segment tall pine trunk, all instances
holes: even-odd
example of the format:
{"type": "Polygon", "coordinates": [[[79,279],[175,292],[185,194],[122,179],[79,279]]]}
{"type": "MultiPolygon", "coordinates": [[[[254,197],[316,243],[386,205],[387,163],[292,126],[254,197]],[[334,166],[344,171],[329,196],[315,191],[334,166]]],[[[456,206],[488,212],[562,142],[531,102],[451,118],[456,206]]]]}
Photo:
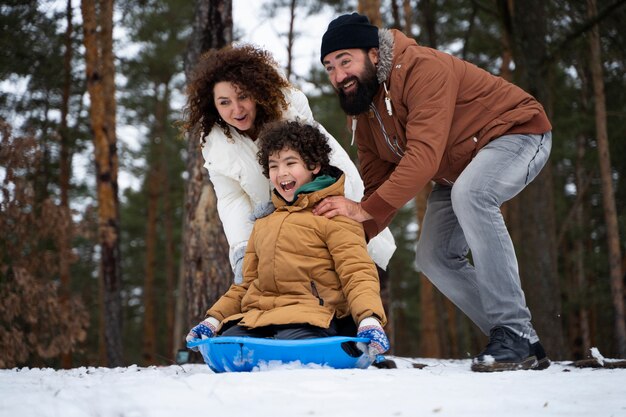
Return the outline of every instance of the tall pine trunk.
{"type": "Polygon", "coordinates": [[[436,6],[432,0],[419,0],[417,8],[419,17],[424,34],[421,41],[426,45],[432,48],[436,48],[438,44],[436,29],[437,23],[436,12],[435,8],[436,6]]]}
{"type": "MultiPolygon", "coordinates": [[[[188,180],[185,192],[185,211],[183,229],[183,270],[182,277],[185,287],[185,300],[187,304],[187,322],[177,328],[183,331],[203,318],[207,309],[228,287],[232,280],[232,272],[228,258],[228,246],[217,211],[217,201],[213,188],[203,167],[203,160],[200,152],[201,132],[197,126],[194,133],[187,137],[188,143],[187,150],[188,154],[187,165],[188,180]]],[[[193,32],[186,57],[185,70],[188,81],[191,73],[201,54],[213,48],[220,48],[232,43],[232,0],[197,0],[193,32]]],[[[183,334],[175,336],[182,341],[183,334]]]]}
{"type": "MultiPolygon", "coordinates": [[[[437,290],[426,276],[420,272],[419,274],[420,296],[420,355],[426,357],[442,357],[442,352],[441,341],[439,335],[439,317],[436,306],[437,290]]],[[[427,198],[431,191],[432,187],[429,183],[415,198],[417,221],[421,232],[427,204],[427,198]]]]}
{"type": "MultiPolygon", "coordinates": [[[[170,198],[170,185],[168,175],[165,175],[163,184],[167,194],[163,200],[163,219],[165,239],[165,263],[166,285],[166,297],[165,301],[166,315],[166,355],[174,356],[176,352],[174,339],[175,335],[176,293],[176,264],[174,256],[175,251],[174,230],[174,215],[170,198]]],[[[167,162],[165,156],[165,152],[161,156],[163,160],[163,168],[167,174],[167,162]]]]}
{"type": "MultiPolygon", "coordinates": [[[[515,246],[518,254],[520,274],[528,305],[533,315],[533,324],[544,346],[552,358],[559,359],[567,357],[569,353],[564,342],[563,329],[561,321],[561,297],[557,265],[552,168],[550,159],[540,174],[517,198],[522,215],[518,216],[515,246]]],[[[546,42],[547,21],[544,1],[532,0],[527,1],[513,0],[513,10],[511,10],[513,52],[516,65],[516,78],[521,86],[543,104],[549,115],[549,91],[547,82],[549,71],[545,64],[547,55],[546,42]]]]}
{"type": "Polygon", "coordinates": [[[411,3],[410,0],[403,0],[402,2],[404,14],[404,28],[403,32],[408,35],[412,33],[413,15],[413,9],[410,3],[411,3]]]}
{"type": "MultiPolygon", "coordinates": [[[[165,298],[166,322],[166,330],[165,351],[168,357],[175,357],[175,343],[174,339],[175,335],[176,293],[176,272],[174,229],[174,220],[175,214],[173,210],[171,185],[170,181],[168,160],[169,156],[165,140],[161,140],[158,147],[158,153],[157,157],[160,165],[161,180],[161,184],[163,192],[162,201],[162,213],[164,233],[165,261],[165,281],[166,293],[165,298]]],[[[171,97],[169,84],[167,84],[165,90],[165,97],[162,101],[163,107],[164,120],[167,120],[165,115],[169,113],[171,109],[167,107],[171,97]]],[[[167,137],[167,130],[163,123],[158,123],[163,132],[163,138],[167,137]]]]}
{"type": "Polygon", "coordinates": [[[285,71],[286,73],[286,77],[289,81],[291,79],[293,68],[293,58],[294,54],[293,47],[296,35],[294,27],[296,14],[296,10],[297,0],[291,0],[289,6],[289,10],[290,16],[288,33],[287,34],[287,63],[285,71]]]}
{"type": "MultiPolygon", "coordinates": [[[[155,293],[154,289],[155,285],[157,234],[157,224],[159,201],[162,197],[160,168],[158,160],[155,156],[160,141],[164,140],[155,129],[150,146],[149,170],[147,181],[147,188],[148,192],[145,243],[145,256],[143,298],[144,313],[143,322],[143,336],[142,357],[144,365],[156,364],[157,339],[156,341],[155,293]]],[[[155,114],[156,125],[162,120],[155,114]]]]}
{"type": "MultiPolygon", "coordinates": [[[[626,328],[624,304],[624,290],[621,263],[621,253],[619,231],[613,185],[606,119],[606,103],[604,89],[603,71],[601,57],[601,47],[598,27],[596,23],[591,30],[589,35],[591,60],[590,61],[595,102],[595,117],[599,162],[601,177],[604,214],[606,224],[610,283],[615,317],[614,320],[615,340],[618,354],[622,357],[626,357],[626,328]]],[[[587,0],[588,12],[588,17],[593,20],[597,14],[596,0],[587,0]]]]}
{"type": "Polygon", "coordinates": [[[119,238],[119,209],[117,175],[118,171],[117,148],[115,132],[115,104],[114,71],[112,47],[112,18],[113,4],[112,0],[101,0],[97,6],[95,0],[82,0],[81,7],[83,19],[87,82],[91,102],[90,115],[94,146],[97,181],[98,205],[98,238],[100,245],[100,277],[102,284],[102,326],[107,365],[113,367],[123,365],[122,341],[121,287],[119,238]]]}
{"type": "MultiPolygon", "coordinates": [[[[69,204],[69,193],[71,172],[72,156],[68,125],[68,117],[72,78],[71,73],[71,64],[73,52],[72,41],[73,30],[72,15],[72,1],[68,0],[66,10],[66,22],[64,62],[63,61],[64,75],[61,109],[59,172],[60,202],[67,224],[58,238],[59,242],[59,255],[60,295],[63,308],[69,309],[69,302],[71,291],[71,276],[70,272],[71,258],[71,240],[73,233],[73,224],[69,204]]],[[[61,355],[61,366],[65,369],[72,368],[72,352],[66,352],[61,355]]]]}
{"type": "MultiPolygon", "coordinates": [[[[585,267],[585,243],[583,230],[585,230],[585,225],[584,204],[579,204],[574,210],[575,223],[577,232],[574,238],[574,271],[576,294],[576,304],[578,307],[578,320],[576,320],[577,328],[579,334],[581,349],[580,359],[584,358],[591,348],[591,337],[589,321],[589,313],[587,297],[587,283],[585,267]]],[[[586,146],[586,140],[584,135],[580,134],[577,138],[576,179],[576,188],[578,193],[584,192],[584,158],[586,146]]]]}
{"type": "Polygon", "coordinates": [[[148,162],[150,167],[147,180],[148,198],[148,209],[146,221],[146,246],[144,288],[143,359],[145,364],[153,364],[157,362],[158,341],[157,334],[162,328],[156,314],[156,308],[157,302],[155,292],[159,218],[164,218],[166,252],[165,256],[166,288],[166,326],[165,330],[167,347],[166,354],[171,355],[171,338],[173,330],[173,304],[170,300],[173,293],[173,278],[167,274],[173,273],[173,253],[168,253],[172,248],[172,242],[167,240],[172,238],[172,231],[167,229],[171,224],[171,213],[166,212],[170,205],[166,203],[169,198],[168,177],[166,168],[165,149],[167,138],[167,130],[165,125],[169,111],[168,104],[170,99],[169,88],[169,79],[165,79],[154,88],[154,118],[155,122],[150,145],[148,162]],[[161,204],[162,210],[159,210],[161,204]]]}
{"type": "Polygon", "coordinates": [[[358,0],[358,11],[359,13],[367,16],[372,24],[378,27],[382,27],[382,17],[380,9],[381,7],[381,0],[358,0]]]}

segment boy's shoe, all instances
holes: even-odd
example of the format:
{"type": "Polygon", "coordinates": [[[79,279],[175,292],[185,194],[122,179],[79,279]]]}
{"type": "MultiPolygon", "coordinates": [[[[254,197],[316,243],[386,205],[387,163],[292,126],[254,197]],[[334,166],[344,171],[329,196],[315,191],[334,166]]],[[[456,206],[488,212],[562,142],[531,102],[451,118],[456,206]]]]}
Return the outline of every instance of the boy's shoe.
{"type": "Polygon", "coordinates": [[[527,369],[544,369],[548,367],[550,363],[540,343],[530,344],[529,340],[519,335],[509,328],[502,326],[497,326],[490,330],[489,342],[484,350],[478,355],[473,358],[471,369],[476,372],[490,372],[514,370],[527,369]],[[538,358],[539,354],[542,358],[541,364],[538,358]]]}
{"type": "Polygon", "coordinates": [[[530,369],[537,370],[544,370],[550,366],[551,362],[547,356],[545,351],[543,347],[539,341],[531,344],[531,355],[534,355],[538,361],[530,369]]]}

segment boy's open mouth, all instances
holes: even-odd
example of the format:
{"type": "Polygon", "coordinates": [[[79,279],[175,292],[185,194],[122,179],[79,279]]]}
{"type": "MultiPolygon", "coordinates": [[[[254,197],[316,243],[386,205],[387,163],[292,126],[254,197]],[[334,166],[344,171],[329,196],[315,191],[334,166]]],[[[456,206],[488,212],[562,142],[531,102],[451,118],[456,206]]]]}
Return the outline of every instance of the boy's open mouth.
{"type": "Polygon", "coordinates": [[[283,190],[286,191],[290,191],[294,189],[296,184],[296,182],[294,181],[289,181],[285,182],[281,182],[280,184],[283,190]]]}

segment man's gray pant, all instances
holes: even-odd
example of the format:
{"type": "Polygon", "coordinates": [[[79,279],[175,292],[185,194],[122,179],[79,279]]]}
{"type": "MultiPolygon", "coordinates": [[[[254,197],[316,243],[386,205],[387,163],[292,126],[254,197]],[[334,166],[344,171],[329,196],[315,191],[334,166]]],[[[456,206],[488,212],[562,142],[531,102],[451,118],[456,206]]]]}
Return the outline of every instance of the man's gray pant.
{"type": "Polygon", "coordinates": [[[502,204],[516,195],[535,178],[547,161],[551,148],[551,132],[541,135],[516,134],[499,137],[481,149],[452,186],[435,185],[429,198],[416,253],[416,266],[432,281],[435,286],[457,306],[487,335],[493,326],[503,325],[514,330],[534,343],[539,339],[531,324],[531,315],[521,288],[517,262],[513,245],[500,210],[502,204]],[[466,256],[471,249],[473,266],[466,256]]]}

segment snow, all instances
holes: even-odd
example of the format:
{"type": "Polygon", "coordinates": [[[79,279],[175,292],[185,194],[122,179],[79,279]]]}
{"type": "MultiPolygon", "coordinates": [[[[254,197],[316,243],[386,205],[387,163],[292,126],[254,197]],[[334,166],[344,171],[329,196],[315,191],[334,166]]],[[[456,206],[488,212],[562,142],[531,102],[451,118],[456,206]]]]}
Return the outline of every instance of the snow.
{"type": "Polygon", "coordinates": [[[600,365],[604,365],[604,356],[601,354],[597,348],[598,347],[595,347],[591,348],[591,356],[597,360],[600,365]]]}
{"type": "Polygon", "coordinates": [[[215,374],[205,365],[197,364],[176,365],[165,367],[88,368],[84,367],[67,370],[17,368],[10,370],[0,370],[0,417],[80,417],[84,416],[111,417],[207,416],[222,417],[339,416],[343,417],[386,416],[601,416],[612,417],[626,416],[626,369],[578,369],[566,362],[554,363],[547,370],[492,373],[472,373],[469,360],[410,359],[391,357],[396,360],[399,369],[338,370],[297,365],[267,365],[255,372],[215,374]],[[422,369],[413,368],[412,361],[428,365],[422,369]]]}

